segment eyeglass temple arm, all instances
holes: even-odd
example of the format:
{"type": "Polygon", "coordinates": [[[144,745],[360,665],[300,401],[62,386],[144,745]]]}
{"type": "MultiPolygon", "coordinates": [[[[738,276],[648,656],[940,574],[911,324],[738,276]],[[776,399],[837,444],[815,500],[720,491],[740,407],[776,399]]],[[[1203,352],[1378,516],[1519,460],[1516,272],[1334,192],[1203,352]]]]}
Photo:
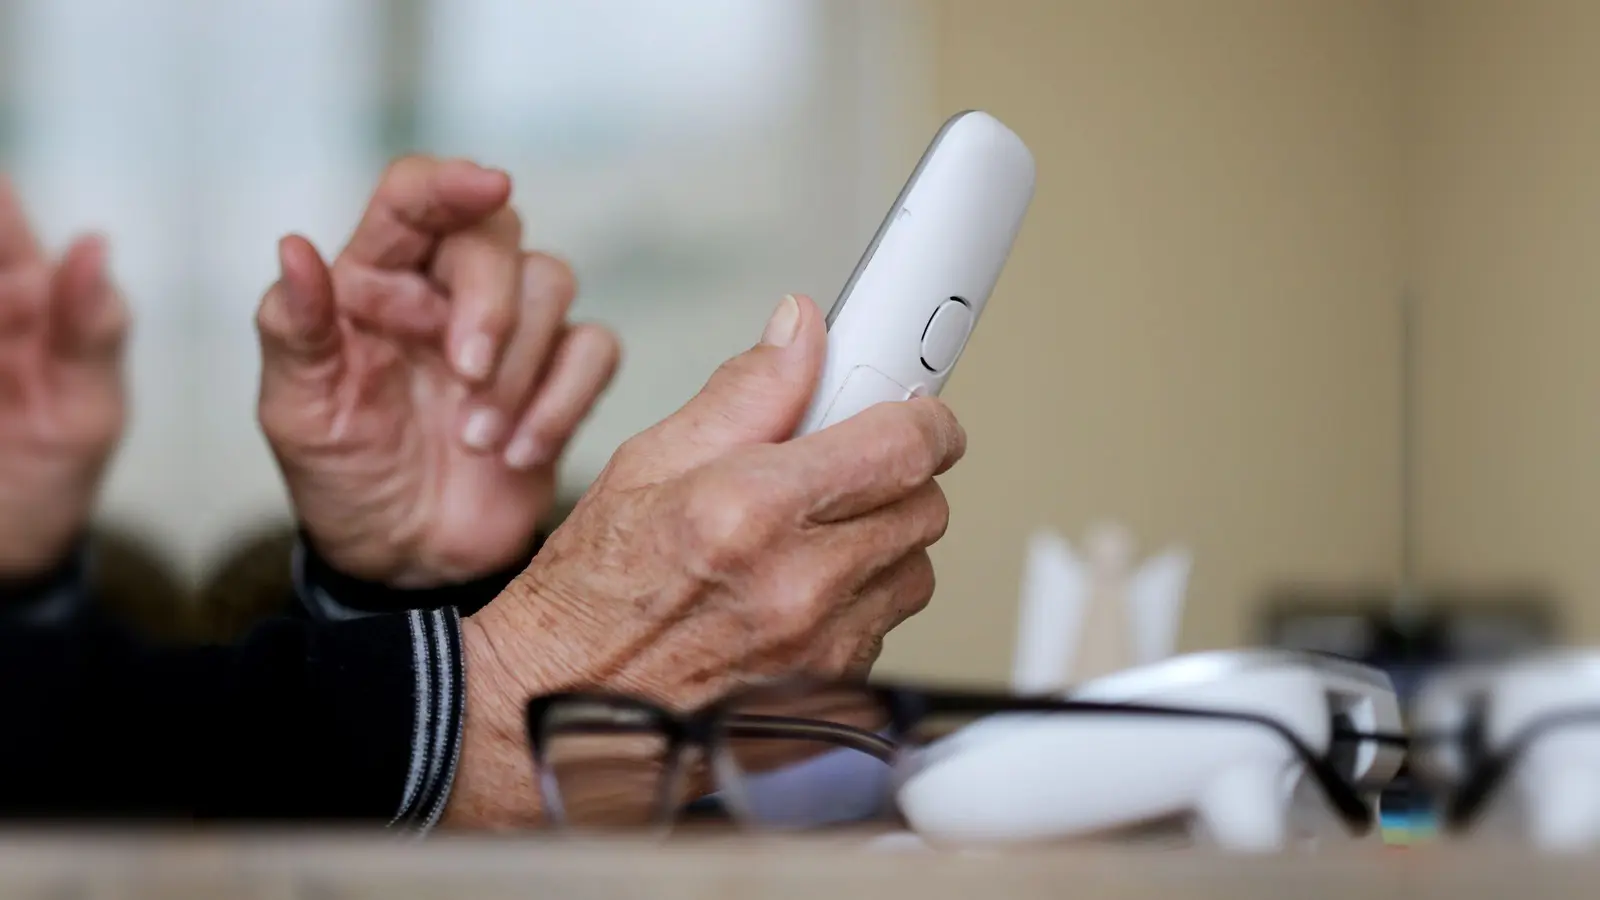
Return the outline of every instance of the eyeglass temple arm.
{"type": "Polygon", "coordinates": [[[894,741],[869,731],[852,726],[818,720],[793,717],[750,714],[730,715],[725,727],[728,736],[741,738],[802,739],[824,742],[869,754],[885,762],[892,761],[896,745],[894,741]]]}
{"type": "MultiPolygon", "coordinates": [[[[1057,699],[1046,697],[998,697],[957,692],[922,697],[911,711],[901,705],[901,716],[914,716],[932,713],[1031,713],[1137,715],[1156,717],[1241,722],[1267,728],[1287,741],[1343,818],[1353,829],[1370,830],[1374,816],[1372,810],[1326,759],[1313,751],[1296,735],[1281,723],[1268,717],[1239,712],[1137,704],[1057,699]]],[[[1386,741],[1396,736],[1354,734],[1350,736],[1363,740],[1386,741]]]]}
{"type": "Polygon", "coordinates": [[[1447,803],[1444,817],[1447,825],[1455,830],[1462,830],[1479,814],[1488,798],[1509,773],[1514,763],[1534,741],[1555,728],[1573,725],[1600,723],[1600,709],[1564,710],[1547,714],[1531,722],[1501,751],[1483,762],[1447,803]]]}

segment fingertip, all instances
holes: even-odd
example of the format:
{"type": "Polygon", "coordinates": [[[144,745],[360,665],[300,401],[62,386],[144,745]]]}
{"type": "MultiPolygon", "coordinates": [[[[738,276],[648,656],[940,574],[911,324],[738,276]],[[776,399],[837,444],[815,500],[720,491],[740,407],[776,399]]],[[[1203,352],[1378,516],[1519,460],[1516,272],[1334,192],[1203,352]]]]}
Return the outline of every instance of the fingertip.
{"type": "Polygon", "coordinates": [[[289,269],[296,251],[295,249],[298,239],[296,235],[285,235],[278,240],[276,248],[280,269],[285,271],[289,269]]]}
{"type": "Polygon", "coordinates": [[[107,272],[109,256],[109,245],[105,237],[97,232],[77,237],[69,246],[63,256],[60,268],[58,290],[69,297],[77,298],[103,290],[108,284],[107,272]]]}
{"type": "Polygon", "coordinates": [[[461,440],[471,451],[486,452],[496,449],[504,439],[507,423],[504,415],[494,408],[485,406],[475,408],[466,413],[461,424],[461,440]]]}
{"type": "Polygon", "coordinates": [[[280,239],[278,246],[278,257],[281,277],[291,301],[297,306],[319,306],[324,296],[331,296],[331,285],[328,280],[327,268],[318,250],[304,237],[292,234],[280,239]]]}
{"type": "Polygon", "coordinates": [[[457,316],[452,329],[450,359],[458,375],[474,384],[483,384],[494,376],[517,323],[517,309],[511,305],[503,305],[490,299],[470,306],[462,302],[454,312],[457,316]]]}
{"type": "Polygon", "coordinates": [[[258,321],[266,332],[301,349],[309,349],[321,345],[332,330],[333,320],[332,290],[326,266],[316,248],[304,237],[292,234],[280,239],[277,246],[280,271],[279,281],[263,300],[263,309],[258,321]],[[271,308],[280,305],[281,309],[271,308]]]}
{"type": "Polygon", "coordinates": [[[65,352],[86,357],[115,358],[128,328],[128,311],[117,291],[113,288],[108,270],[109,249],[107,239],[101,234],[88,234],[75,239],[67,249],[54,275],[50,291],[56,344],[65,352]]]}
{"type": "Polygon", "coordinates": [[[75,239],[69,247],[66,255],[97,263],[103,263],[109,258],[109,240],[105,234],[98,232],[89,232],[75,239]]]}
{"type": "Polygon", "coordinates": [[[934,417],[941,444],[941,461],[936,474],[941,474],[956,464],[965,454],[967,447],[967,433],[964,427],[947,404],[937,397],[922,397],[913,402],[924,403],[934,417]]]}
{"type": "Polygon", "coordinates": [[[790,347],[804,362],[794,368],[796,380],[807,387],[804,401],[808,403],[822,372],[827,355],[828,337],[824,315],[813,299],[806,295],[794,295],[800,312],[795,335],[790,347]]]}
{"type": "Polygon", "coordinates": [[[500,361],[504,346],[514,326],[515,309],[502,304],[496,298],[473,295],[462,299],[451,312],[452,319],[450,360],[458,375],[474,384],[483,384],[493,376],[500,361]]]}
{"type": "Polygon", "coordinates": [[[585,323],[573,326],[555,350],[546,379],[523,416],[505,450],[505,462],[511,469],[521,471],[552,463],[577,430],[581,422],[595,407],[612,382],[620,361],[620,343],[615,334],[603,326],[585,323]]]}
{"type": "Polygon", "coordinates": [[[277,249],[280,268],[285,275],[301,278],[314,274],[316,266],[321,262],[320,254],[312,243],[301,235],[289,234],[279,240],[277,249]]]}
{"type": "Polygon", "coordinates": [[[493,206],[501,205],[509,200],[512,190],[512,180],[510,174],[501,169],[483,166],[466,159],[451,159],[443,162],[437,175],[440,188],[453,193],[459,192],[466,200],[493,206]]]}
{"type": "Polygon", "coordinates": [[[827,329],[824,313],[812,298],[803,294],[795,294],[800,313],[800,317],[797,329],[796,345],[803,345],[816,360],[820,367],[821,357],[825,352],[827,340],[827,329]]]}
{"type": "Polygon", "coordinates": [[[475,383],[485,382],[490,375],[494,364],[496,346],[494,340],[488,335],[480,331],[472,331],[459,339],[452,354],[452,361],[458,375],[475,383]]]}
{"type": "Polygon", "coordinates": [[[609,383],[615,376],[621,364],[622,348],[620,339],[614,331],[604,326],[591,323],[573,325],[574,340],[589,344],[584,353],[598,360],[597,366],[604,374],[604,382],[609,383]]]}

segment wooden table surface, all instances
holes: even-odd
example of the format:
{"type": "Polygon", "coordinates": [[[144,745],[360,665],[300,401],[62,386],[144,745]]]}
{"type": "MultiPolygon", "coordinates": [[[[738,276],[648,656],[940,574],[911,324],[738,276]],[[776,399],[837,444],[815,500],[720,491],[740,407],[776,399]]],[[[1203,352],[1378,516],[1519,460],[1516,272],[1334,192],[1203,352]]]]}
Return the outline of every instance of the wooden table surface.
{"type": "Polygon", "coordinates": [[[1548,859],[1508,849],[1492,851],[1434,846],[1404,849],[1367,846],[1249,858],[1204,851],[1090,847],[1048,850],[882,851],[846,839],[746,838],[680,838],[671,843],[554,841],[529,838],[436,836],[425,841],[303,832],[281,835],[175,833],[126,836],[71,833],[0,835],[0,897],[90,900],[97,898],[317,898],[555,898],[823,898],[957,898],[1042,897],[1212,900],[1370,900],[1393,897],[1463,900],[1557,896],[1591,897],[1600,892],[1600,857],[1548,859]]]}

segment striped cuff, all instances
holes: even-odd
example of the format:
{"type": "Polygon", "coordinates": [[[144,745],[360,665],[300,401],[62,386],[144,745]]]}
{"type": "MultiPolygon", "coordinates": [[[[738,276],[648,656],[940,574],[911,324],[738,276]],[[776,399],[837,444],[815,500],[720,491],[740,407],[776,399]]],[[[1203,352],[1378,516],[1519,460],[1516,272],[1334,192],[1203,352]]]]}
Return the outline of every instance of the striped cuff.
{"type": "Polygon", "coordinates": [[[398,808],[389,826],[424,834],[436,824],[448,799],[458,763],[465,698],[465,664],[461,641],[461,618],[454,607],[434,610],[415,610],[405,613],[412,639],[414,686],[414,702],[408,772],[398,808]]]}

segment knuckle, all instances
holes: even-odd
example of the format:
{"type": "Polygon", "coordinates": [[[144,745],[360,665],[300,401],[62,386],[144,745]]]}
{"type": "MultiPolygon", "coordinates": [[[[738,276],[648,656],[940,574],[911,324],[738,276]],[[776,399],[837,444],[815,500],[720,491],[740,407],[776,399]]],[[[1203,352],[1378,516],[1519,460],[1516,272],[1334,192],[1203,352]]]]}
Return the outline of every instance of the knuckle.
{"type": "Polygon", "coordinates": [[[741,355],[726,359],[717,365],[706,384],[712,385],[734,380],[745,376],[753,366],[741,355]]]}
{"type": "Polygon", "coordinates": [[[688,541],[691,563],[711,574],[720,574],[746,566],[764,542],[768,526],[764,516],[746,498],[746,493],[714,484],[706,484],[690,493],[683,510],[683,532],[688,541]]]}
{"type": "Polygon", "coordinates": [[[104,329],[107,336],[114,340],[119,340],[127,336],[132,327],[132,315],[126,303],[120,297],[115,300],[106,314],[104,329]]]}
{"type": "Polygon", "coordinates": [[[936,573],[931,557],[926,551],[920,551],[909,558],[900,587],[901,608],[907,616],[919,613],[929,605],[936,588],[936,573]]]}
{"type": "Polygon", "coordinates": [[[944,465],[947,467],[953,465],[966,455],[968,436],[965,428],[951,410],[941,402],[938,407],[943,413],[941,420],[945,428],[947,441],[944,465]]]}
{"type": "Polygon", "coordinates": [[[437,158],[421,154],[410,154],[393,160],[382,175],[375,193],[376,207],[381,215],[411,228],[431,228],[442,211],[441,202],[433,189],[435,179],[442,165],[437,158]]]}
{"type": "Polygon", "coordinates": [[[392,158],[380,178],[380,185],[387,188],[406,184],[420,177],[427,176],[437,164],[437,160],[427,154],[411,153],[392,158]]]}
{"type": "Polygon", "coordinates": [[[508,303],[494,302],[485,302],[479,310],[475,318],[476,328],[491,334],[504,336],[511,331],[517,320],[516,312],[514,306],[508,303]]]}
{"type": "Polygon", "coordinates": [[[519,431],[518,437],[525,437],[555,453],[564,449],[575,433],[579,424],[578,417],[558,412],[556,413],[538,414],[525,421],[519,431]]]}
{"type": "Polygon", "coordinates": [[[935,544],[947,534],[951,516],[951,510],[948,498],[943,489],[937,482],[929,481],[927,497],[920,515],[922,527],[921,544],[924,548],[935,544]]]}
{"type": "Polygon", "coordinates": [[[919,398],[911,403],[905,405],[907,413],[914,418],[919,442],[920,460],[932,475],[936,473],[965,450],[965,432],[947,405],[937,398],[919,398]]]}
{"type": "Polygon", "coordinates": [[[880,431],[879,463],[891,472],[897,487],[907,493],[918,489],[932,477],[938,464],[938,433],[928,419],[906,404],[886,405],[885,425],[880,431]]]}
{"type": "Polygon", "coordinates": [[[614,451],[606,466],[606,471],[626,470],[639,464],[651,455],[650,446],[654,439],[655,428],[652,428],[624,440],[614,451]]]}
{"type": "Polygon", "coordinates": [[[782,644],[794,644],[804,642],[815,630],[818,624],[826,618],[827,594],[816,586],[802,584],[788,587],[765,598],[758,608],[758,625],[770,639],[782,644]]]}
{"type": "Polygon", "coordinates": [[[524,220],[518,208],[508,203],[497,210],[491,217],[494,227],[514,244],[519,243],[524,230],[524,220]]]}
{"type": "Polygon", "coordinates": [[[385,168],[379,180],[375,195],[388,208],[404,208],[406,200],[428,181],[436,164],[432,158],[417,153],[394,158],[385,168]]]}
{"type": "Polygon", "coordinates": [[[275,286],[257,306],[254,316],[254,326],[258,334],[265,336],[274,336],[279,328],[274,310],[273,296],[272,292],[279,290],[275,286]]]}
{"type": "Polygon", "coordinates": [[[847,576],[836,567],[821,565],[812,568],[807,575],[791,579],[798,585],[790,605],[791,617],[809,627],[831,616],[840,605],[845,602],[847,576]]]}
{"type": "Polygon", "coordinates": [[[881,655],[884,642],[884,635],[874,632],[852,636],[849,640],[838,641],[827,650],[821,661],[820,670],[814,674],[824,677],[846,677],[859,675],[870,669],[881,655]]]}
{"type": "Polygon", "coordinates": [[[576,275],[572,268],[564,259],[542,252],[530,252],[524,257],[524,272],[527,279],[537,285],[542,299],[551,299],[560,304],[570,304],[577,294],[578,286],[576,275]]]}
{"type": "Polygon", "coordinates": [[[384,285],[374,271],[341,262],[332,269],[331,276],[334,289],[334,303],[342,311],[374,320],[382,307],[385,294],[384,285]]]}

